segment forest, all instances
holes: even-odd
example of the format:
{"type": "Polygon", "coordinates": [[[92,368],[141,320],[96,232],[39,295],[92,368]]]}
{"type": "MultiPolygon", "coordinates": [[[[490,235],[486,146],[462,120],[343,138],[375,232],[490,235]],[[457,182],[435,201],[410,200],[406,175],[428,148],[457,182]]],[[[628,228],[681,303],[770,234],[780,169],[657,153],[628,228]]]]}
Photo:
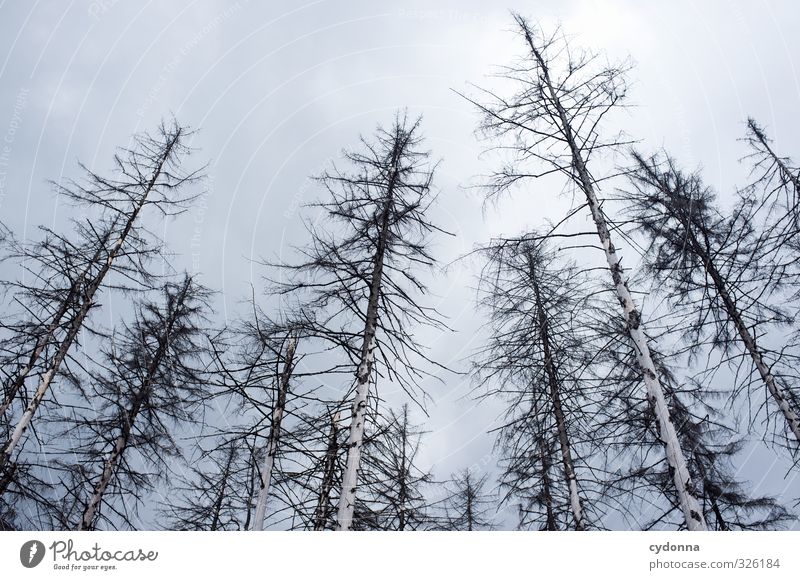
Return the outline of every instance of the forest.
{"type": "MultiPolygon", "coordinates": [[[[683,165],[671,151],[650,148],[615,125],[636,75],[635,66],[581,46],[563,30],[513,12],[508,19],[519,57],[499,64],[493,79],[456,92],[473,113],[474,132],[493,168],[488,175],[463,175],[490,208],[501,199],[570,197],[572,206],[556,221],[541,218],[533,229],[487,239],[452,261],[438,254],[439,241],[457,236],[430,209],[451,202],[437,184],[442,162],[424,136],[427,121],[409,106],[374,120],[374,131],[345,142],[324,167],[310,174],[312,201],[301,205],[305,242],[279,254],[266,247],[254,267],[261,284],[240,299],[246,314],[224,321],[214,305],[221,288],[207,287],[197,274],[169,267],[175,256],[157,226],[164,218],[183,220],[204,191],[208,159],[190,143],[197,127],[165,113],[164,121],[97,161],[110,172],[80,162],[80,177],[50,184],[72,218],[67,229],[43,224],[25,236],[0,224],[1,285],[0,352],[0,530],[541,530],[775,530],[795,527],[800,504],[800,166],[774,144],[768,123],[744,118],[740,144],[749,179],[733,191],[719,192],[705,181],[702,168],[683,165]],[[421,460],[430,432],[423,418],[436,401],[427,386],[465,380],[464,398],[504,410],[490,435],[495,443],[491,459],[445,474],[421,460]],[[461,332],[431,296],[430,279],[448,277],[457,266],[474,272],[473,312],[487,338],[456,363],[436,358],[425,338],[461,332]],[[789,466],[784,495],[765,494],[739,470],[750,443],[789,466]],[[109,317],[109,296],[121,296],[126,307],[109,317]]],[[[468,440],[473,426],[458,426],[468,440]]]]}

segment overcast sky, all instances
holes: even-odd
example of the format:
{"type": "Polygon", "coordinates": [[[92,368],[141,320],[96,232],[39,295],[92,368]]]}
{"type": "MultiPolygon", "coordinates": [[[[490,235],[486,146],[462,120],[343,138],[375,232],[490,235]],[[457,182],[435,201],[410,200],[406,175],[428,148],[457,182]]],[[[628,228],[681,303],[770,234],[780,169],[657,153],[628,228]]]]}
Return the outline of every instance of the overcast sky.
{"type": "MultiPolygon", "coordinates": [[[[514,9],[548,27],[559,21],[578,44],[607,51],[612,59],[630,57],[635,63],[629,109],[618,121],[646,150],[665,146],[686,165],[704,167],[706,179],[724,194],[746,181],[740,139],[747,116],[754,116],[768,128],[780,151],[800,153],[800,86],[794,60],[800,53],[800,6],[791,1],[617,1],[488,2],[475,0],[411,2],[352,1],[120,2],[114,0],[46,2],[0,1],[0,191],[0,219],[20,237],[35,236],[37,224],[61,224],[65,213],[45,181],[75,175],[78,159],[100,172],[109,168],[114,148],[125,144],[132,133],[153,128],[162,117],[171,115],[199,130],[192,143],[198,164],[209,162],[207,192],[186,215],[165,225],[170,246],[178,255],[176,266],[201,273],[203,282],[221,292],[219,319],[232,316],[252,284],[259,287],[261,272],[250,259],[288,254],[291,244],[303,243],[302,205],[319,194],[309,178],[379,122],[388,123],[397,107],[423,116],[423,133],[434,156],[443,160],[436,182],[441,200],[431,219],[458,236],[437,241],[437,253],[445,263],[497,233],[513,234],[559,216],[570,201],[535,184],[489,209],[469,186],[491,160],[479,155],[484,147],[473,134],[478,119],[472,107],[453,90],[470,92],[469,83],[491,85],[490,73],[520,51],[507,10],[514,9]]],[[[430,385],[434,397],[424,458],[441,475],[487,458],[492,439],[485,435],[498,409],[474,406],[464,381],[453,377],[442,386],[430,385]]],[[[473,314],[470,268],[458,268],[434,280],[435,301],[458,332],[445,339],[432,335],[428,339],[439,359],[457,365],[469,353],[480,322],[473,314]]],[[[782,470],[751,453],[742,473],[765,478],[764,491],[786,488],[782,470]]]]}

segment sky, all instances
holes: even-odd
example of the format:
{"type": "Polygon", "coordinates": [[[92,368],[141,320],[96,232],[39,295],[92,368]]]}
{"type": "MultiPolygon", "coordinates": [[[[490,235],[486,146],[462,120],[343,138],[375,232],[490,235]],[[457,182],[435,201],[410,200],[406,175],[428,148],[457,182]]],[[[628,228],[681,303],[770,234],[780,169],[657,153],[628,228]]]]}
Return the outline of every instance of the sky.
{"type": "MultiPolygon", "coordinates": [[[[478,114],[459,93],[474,94],[472,85],[493,86],[492,73],[520,52],[509,11],[515,10],[547,27],[560,23],[577,44],[606,52],[611,60],[632,59],[630,107],[614,120],[647,151],[666,147],[687,167],[699,167],[723,199],[748,177],[742,164],[744,123],[752,115],[768,128],[779,151],[798,152],[800,83],[794,61],[800,50],[796,28],[800,7],[792,1],[542,1],[491,3],[472,0],[424,2],[347,1],[121,2],[117,0],[0,2],[0,219],[22,239],[35,238],[37,225],[63,226],[68,213],[47,182],[76,176],[78,160],[101,172],[110,168],[114,149],[170,115],[195,128],[193,163],[208,164],[205,192],[184,215],[160,224],[175,256],[174,266],[200,275],[203,282],[218,291],[218,320],[232,320],[252,288],[262,286],[259,258],[291,257],[292,245],[304,243],[303,207],[320,193],[311,178],[379,123],[388,123],[399,107],[421,116],[426,145],[441,162],[435,183],[440,199],[430,218],[456,236],[434,240],[437,255],[445,265],[492,236],[518,233],[561,215],[571,202],[554,182],[533,183],[488,207],[474,185],[493,163],[475,132],[478,114]]],[[[441,476],[470,465],[492,465],[492,438],[485,433],[496,423],[499,407],[474,403],[467,378],[452,376],[428,386],[432,396],[423,459],[441,476]]],[[[475,268],[463,262],[432,278],[433,301],[447,317],[455,333],[423,335],[438,360],[461,369],[479,340],[481,320],[474,313],[475,268]]],[[[779,491],[787,485],[779,466],[755,453],[747,455],[742,474],[776,484],[779,491]]],[[[103,314],[112,322],[121,305],[111,300],[103,314]]],[[[635,268],[634,255],[624,263],[635,268]]]]}

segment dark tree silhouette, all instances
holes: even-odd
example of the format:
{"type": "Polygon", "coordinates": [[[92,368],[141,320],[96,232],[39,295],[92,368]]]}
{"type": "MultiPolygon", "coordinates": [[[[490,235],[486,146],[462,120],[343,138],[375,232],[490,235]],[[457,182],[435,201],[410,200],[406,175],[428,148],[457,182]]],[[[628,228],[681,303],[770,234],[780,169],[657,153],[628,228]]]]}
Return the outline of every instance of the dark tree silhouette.
{"type": "Polygon", "coordinates": [[[364,447],[365,451],[360,474],[362,494],[356,507],[353,529],[367,529],[405,531],[429,528],[432,519],[426,489],[433,481],[431,474],[420,469],[417,462],[423,432],[410,421],[408,404],[404,404],[397,414],[391,409],[383,422],[378,420],[375,433],[367,439],[364,447]]]}
{"type": "Polygon", "coordinates": [[[445,497],[434,505],[441,514],[436,519],[434,529],[452,531],[466,531],[489,530],[494,529],[494,521],[489,512],[493,512],[495,503],[485,490],[488,480],[488,473],[478,477],[472,469],[465,469],[460,472],[452,475],[450,480],[444,483],[445,497]]]}
{"type": "Polygon", "coordinates": [[[235,415],[254,416],[251,423],[240,427],[235,420],[222,426],[222,438],[234,437],[244,441],[256,441],[256,456],[261,458],[259,470],[259,484],[256,490],[255,511],[251,520],[251,530],[263,530],[267,503],[273,478],[273,473],[285,427],[283,423],[287,410],[287,403],[295,401],[295,393],[290,393],[293,372],[299,357],[297,353],[299,329],[272,322],[259,311],[254,309],[254,316],[223,336],[219,334],[212,343],[214,354],[215,397],[232,397],[235,415]]]}
{"type": "Polygon", "coordinates": [[[428,153],[420,150],[419,120],[411,121],[399,113],[390,129],[379,128],[373,141],[362,139],[360,151],[345,152],[348,170],[335,167],[318,178],[330,197],[312,206],[321,210],[324,221],[308,227],[312,242],[301,251],[303,258],[300,263],[280,267],[289,280],[275,283],[275,292],[300,297],[305,311],[314,312],[318,333],[342,346],[356,371],[349,437],[347,445],[347,465],[343,475],[338,511],[339,529],[351,529],[364,437],[365,415],[370,397],[370,385],[380,376],[397,383],[415,400],[425,396],[418,388],[419,379],[427,375],[422,363],[432,363],[412,333],[412,328],[419,324],[443,327],[443,323],[435,310],[418,302],[417,296],[425,294],[426,288],[418,274],[419,268],[431,268],[436,261],[426,248],[428,235],[440,230],[426,219],[426,213],[435,196],[431,190],[433,172],[428,153]]]}
{"type": "Polygon", "coordinates": [[[72,470],[72,485],[66,495],[79,510],[77,514],[65,514],[65,518],[80,530],[95,529],[102,520],[112,527],[133,526],[131,515],[157,480],[167,479],[171,474],[171,462],[181,454],[174,435],[183,424],[198,427],[207,391],[203,367],[208,364],[205,332],[208,292],[187,276],[179,283],[167,283],[163,288],[163,303],[147,301],[138,306],[134,320],[113,336],[96,368],[91,370],[85,386],[86,402],[82,407],[75,406],[66,418],[66,429],[60,440],[69,444],[63,469],[72,470]]]}
{"type": "Polygon", "coordinates": [[[760,209],[768,214],[766,223],[772,248],[778,251],[788,245],[796,255],[800,245],[797,240],[797,234],[800,229],[800,168],[796,167],[791,158],[782,156],[776,151],[764,128],[754,118],[748,118],[745,140],[751,150],[745,159],[751,163],[751,176],[755,179],[749,189],[758,198],[760,209]]]}
{"type": "MultiPolygon", "coordinates": [[[[651,404],[636,397],[638,378],[635,354],[626,344],[624,322],[606,319],[602,326],[609,330],[609,341],[615,333],[617,346],[603,351],[606,373],[604,383],[610,386],[598,424],[598,434],[610,443],[607,459],[617,465],[617,474],[607,479],[607,494],[611,502],[617,502],[623,513],[633,517],[642,529],[685,525],[677,498],[672,490],[670,469],[665,460],[654,453],[661,444],[651,404]],[[665,508],[658,498],[669,497],[669,505],[665,508]],[[633,509],[635,501],[644,509],[633,509]]],[[[734,466],[743,443],[724,422],[722,416],[712,403],[716,400],[724,400],[728,395],[688,379],[680,381],[664,362],[668,358],[654,349],[653,356],[665,386],[667,398],[682,446],[687,452],[688,466],[695,481],[706,521],[713,530],[740,530],[775,529],[794,518],[772,497],[752,497],[746,492],[746,483],[736,480],[734,466]]]]}
{"type": "Polygon", "coordinates": [[[230,530],[240,531],[251,529],[252,510],[251,499],[256,495],[259,483],[258,467],[251,448],[243,444],[244,440],[238,438],[231,441],[222,441],[209,452],[203,454],[171,488],[167,503],[162,508],[160,516],[166,521],[166,529],[184,531],[207,531],[230,530]]]}
{"type": "Polygon", "coordinates": [[[488,314],[490,322],[488,343],[478,352],[473,364],[482,397],[500,396],[508,403],[505,421],[498,431],[498,444],[502,458],[501,487],[506,490],[504,501],[520,499],[532,505],[542,503],[545,509],[546,529],[556,529],[566,525],[559,520],[562,513],[570,513],[569,527],[582,531],[587,525],[575,462],[586,465],[592,450],[583,444],[576,449],[574,442],[591,440],[591,418],[586,416],[593,403],[594,391],[585,370],[596,355],[590,335],[582,330],[587,311],[593,307],[587,281],[574,265],[558,261],[556,252],[532,234],[519,239],[494,241],[478,251],[487,259],[480,278],[480,304],[488,314]],[[557,497],[562,491],[565,495],[565,508],[557,497]],[[530,503],[532,488],[537,501],[530,503]]]}
{"type": "MultiPolygon", "coordinates": [[[[423,433],[409,418],[408,405],[404,405],[398,413],[391,410],[384,416],[378,413],[379,404],[374,400],[367,413],[359,487],[360,492],[356,500],[351,530],[403,530],[426,529],[433,526],[434,518],[427,492],[433,481],[431,473],[418,468],[417,459],[423,433]]],[[[294,506],[298,513],[301,529],[326,530],[338,530],[338,521],[335,510],[341,491],[341,483],[346,466],[347,432],[341,425],[342,405],[333,404],[327,408],[322,416],[307,416],[304,421],[306,428],[294,431],[293,436],[305,443],[303,451],[307,468],[292,474],[291,485],[297,488],[295,495],[298,499],[294,506]],[[320,429],[327,421],[327,428],[320,429]]]]}
{"type": "Polygon", "coordinates": [[[602,151],[616,149],[626,142],[620,136],[604,137],[600,130],[606,115],[622,105],[626,91],[626,68],[607,65],[594,55],[573,49],[559,30],[549,36],[531,26],[522,16],[514,15],[515,21],[527,51],[521,62],[504,68],[501,75],[517,87],[516,93],[507,98],[484,90],[488,104],[475,103],[483,115],[482,130],[484,134],[501,142],[501,147],[511,152],[515,158],[492,178],[488,192],[493,196],[527,180],[551,174],[561,174],[584,196],[588,207],[618,300],[625,317],[630,341],[635,347],[647,397],[653,402],[666,455],[674,474],[674,483],[688,527],[693,530],[704,530],[705,525],[688,469],[650,352],[640,313],[635,303],[622,267],[620,254],[612,240],[610,227],[599,197],[601,178],[592,173],[593,161],[602,151]]]}
{"type": "Polygon", "coordinates": [[[696,173],[687,174],[678,169],[673,159],[668,156],[643,157],[634,152],[635,166],[630,175],[632,187],[626,192],[627,210],[635,228],[646,236],[650,249],[645,255],[647,270],[676,308],[695,313],[685,333],[693,348],[699,349],[709,334],[711,344],[721,349],[732,364],[740,366],[735,350],[751,361],[751,370],[739,381],[751,386],[754,371],[774,403],[774,410],[781,414],[794,448],[800,440],[800,419],[797,392],[780,376],[776,376],[772,368],[781,355],[781,349],[768,349],[759,338],[772,326],[789,322],[788,315],[771,300],[782,284],[780,274],[768,264],[762,251],[764,246],[745,203],[730,217],[726,217],[715,207],[715,196],[696,173]]]}
{"type": "Polygon", "coordinates": [[[337,468],[340,464],[339,460],[342,445],[340,439],[341,428],[340,419],[341,414],[337,411],[328,411],[329,420],[326,442],[321,464],[321,474],[318,491],[316,497],[315,508],[313,518],[313,531],[323,531],[328,523],[333,521],[334,505],[332,495],[336,481],[337,468]]]}
{"type": "Polygon", "coordinates": [[[0,454],[0,468],[6,469],[53,382],[60,373],[82,330],[86,329],[89,315],[97,306],[102,288],[145,289],[152,287],[152,276],[148,268],[148,260],[159,253],[160,244],[141,223],[141,215],[150,205],[163,214],[175,214],[192,198],[181,191],[199,178],[198,174],[182,172],[180,165],[188,150],[184,143],[188,130],[175,122],[161,126],[155,135],[144,134],[136,137],[133,146],[115,155],[115,172],[108,178],[83,167],[86,179],[56,186],[59,196],[80,206],[87,216],[74,222],[74,233],[66,235],[44,228],[44,240],[32,245],[18,245],[12,255],[22,260],[30,276],[29,280],[9,283],[22,312],[18,320],[4,321],[3,325],[11,334],[2,347],[4,386],[1,413],[5,415],[23,390],[28,379],[38,384],[22,412],[13,427],[9,423],[9,435],[0,454]]]}

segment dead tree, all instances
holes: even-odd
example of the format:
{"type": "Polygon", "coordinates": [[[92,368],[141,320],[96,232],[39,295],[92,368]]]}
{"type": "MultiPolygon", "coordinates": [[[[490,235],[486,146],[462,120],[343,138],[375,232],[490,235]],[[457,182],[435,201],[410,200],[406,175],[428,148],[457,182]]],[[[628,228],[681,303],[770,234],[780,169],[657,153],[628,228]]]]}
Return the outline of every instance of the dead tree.
{"type": "Polygon", "coordinates": [[[283,353],[283,366],[278,376],[277,394],[271,419],[271,424],[264,456],[264,460],[260,475],[260,484],[253,525],[254,530],[262,530],[266,510],[266,506],[272,475],[272,471],[280,439],[281,425],[285,411],[287,395],[295,361],[295,356],[297,345],[297,334],[289,333],[283,353]]]}
{"type": "Polygon", "coordinates": [[[138,306],[134,320],[114,335],[97,369],[92,369],[84,388],[88,401],[81,407],[75,407],[65,419],[66,428],[61,439],[71,444],[62,460],[63,469],[72,471],[74,486],[66,495],[75,498],[80,508],[72,525],[81,530],[95,529],[102,519],[115,528],[121,525],[133,526],[128,510],[136,508],[156,482],[170,475],[170,461],[180,456],[180,450],[174,439],[175,430],[186,424],[196,425],[207,391],[203,373],[205,345],[204,325],[208,322],[205,315],[209,293],[187,276],[179,283],[167,283],[163,288],[163,303],[145,302],[138,306]]]}
{"type": "Polygon", "coordinates": [[[232,397],[237,414],[255,415],[254,424],[244,426],[227,426],[221,436],[243,440],[264,441],[263,445],[257,445],[256,456],[260,457],[259,482],[255,498],[255,512],[251,522],[251,530],[263,530],[267,503],[273,478],[273,472],[284,428],[283,422],[287,409],[293,372],[297,362],[298,330],[271,322],[256,310],[253,319],[240,323],[239,327],[228,333],[227,339],[219,335],[212,343],[214,354],[214,373],[216,380],[215,397],[232,397]]]}
{"type": "Polygon", "coordinates": [[[277,523],[290,521],[290,529],[322,531],[336,529],[336,509],[346,457],[346,444],[348,431],[342,423],[346,401],[335,403],[318,403],[296,413],[296,421],[284,439],[286,467],[278,472],[278,483],[280,487],[280,499],[283,503],[282,511],[287,512],[277,523]]]}
{"type": "Polygon", "coordinates": [[[800,230],[800,168],[796,167],[791,158],[782,156],[776,151],[764,128],[752,118],[748,118],[745,140],[751,151],[745,158],[751,165],[751,175],[754,180],[748,189],[758,198],[760,213],[766,213],[764,221],[769,231],[772,247],[778,251],[784,246],[789,246],[796,252],[800,247],[795,236],[800,230]]]}
{"type": "Polygon", "coordinates": [[[324,360],[328,350],[338,347],[338,343],[328,343],[324,329],[319,329],[311,315],[300,310],[286,314],[278,320],[273,320],[253,303],[253,314],[215,337],[212,343],[214,361],[210,381],[213,385],[214,397],[225,409],[225,425],[219,426],[219,436],[226,440],[235,439],[252,442],[260,462],[259,483],[253,500],[255,512],[250,520],[252,530],[263,530],[267,519],[293,520],[300,511],[296,509],[292,483],[303,475],[311,460],[315,443],[324,438],[321,433],[325,428],[326,419],[309,415],[308,410],[327,403],[316,394],[317,387],[307,387],[313,377],[322,376],[331,377],[343,372],[351,373],[352,367],[324,360]],[[279,497],[275,498],[275,481],[281,482],[279,497]],[[227,417],[232,415],[242,418],[231,422],[227,417]],[[275,505],[267,511],[268,502],[275,505]]]}
{"type": "Polygon", "coordinates": [[[418,273],[420,268],[430,268],[436,262],[425,247],[429,234],[440,230],[426,219],[426,213],[435,196],[431,190],[433,172],[428,153],[420,150],[419,120],[412,122],[399,113],[390,129],[379,128],[373,141],[362,139],[360,150],[344,153],[349,169],[341,170],[335,166],[317,179],[326,190],[330,199],[312,205],[321,211],[323,221],[318,226],[308,225],[312,243],[300,250],[304,258],[298,264],[280,265],[289,280],[275,284],[275,291],[303,303],[305,309],[318,313],[316,323],[320,332],[339,344],[355,369],[355,382],[347,454],[347,466],[344,472],[338,510],[339,529],[351,529],[364,438],[365,414],[372,394],[370,386],[378,375],[398,384],[414,399],[419,399],[418,380],[427,375],[422,365],[430,362],[412,333],[412,327],[419,324],[443,326],[436,311],[419,303],[417,297],[427,291],[418,273]]]}
{"type": "MultiPolygon", "coordinates": [[[[740,204],[732,216],[726,217],[715,207],[715,195],[703,182],[698,173],[683,173],[669,156],[644,157],[634,153],[635,166],[630,174],[631,186],[624,196],[633,227],[644,234],[648,240],[649,250],[645,257],[648,272],[657,282],[674,307],[695,312],[694,319],[685,334],[694,346],[703,344],[703,337],[710,335],[711,345],[722,350],[734,365],[740,357],[730,351],[740,350],[748,358],[785,423],[789,438],[794,440],[793,448],[800,442],[800,408],[795,390],[780,376],[775,375],[772,368],[782,352],[766,348],[759,339],[769,328],[787,324],[790,320],[787,314],[770,300],[778,293],[783,282],[779,270],[769,265],[748,204],[740,204]]],[[[744,380],[749,384],[751,380],[749,374],[744,380]]]]}
{"type": "Polygon", "coordinates": [[[428,528],[433,520],[426,488],[433,483],[432,475],[418,466],[418,456],[423,432],[410,421],[408,404],[404,404],[397,414],[392,409],[384,420],[376,420],[376,432],[368,435],[364,445],[365,453],[360,475],[362,495],[356,507],[353,528],[357,530],[375,530],[408,531],[428,528]]]}
{"type": "MultiPolygon", "coordinates": [[[[670,468],[666,461],[654,453],[661,445],[652,405],[637,397],[638,371],[634,353],[625,341],[625,330],[623,321],[606,319],[601,326],[608,331],[608,339],[617,345],[602,352],[606,373],[603,381],[610,387],[597,423],[600,434],[608,441],[606,491],[609,501],[618,503],[622,512],[629,516],[635,514],[636,524],[642,529],[680,527],[685,526],[677,497],[672,490],[670,468]],[[633,511],[632,507],[635,502],[650,509],[633,511]],[[669,500],[666,507],[658,500],[665,497],[669,500]]],[[[674,360],[676,368],[687,355],[683,352],[669,357],[654,350],[653,355],[665,388],[667,399],[683,449],[687,450],[688,467],[697,486],[700,502],[710,530],[738,530],[777,529],[794,518],[772,497],[753,496],[747,492],[745,483],[736,479],[735,464],[743,443],[725,422],[715,402],[725,400],[729,394],[688,378],[678,379],[667,365],[666,360],[674,360]]]]}
{"type": "Polygon", "coordinates": [[[248,518],[251,530],[263,530],[267,505],[274,477],[274,470],[281,451],[280,446],[285,430],[284,419],[288,407],[295,401],[295,394],[290,392],[292,376],[297,360],[298,331],[275,325],[259,316],[231,332],[229,340],[222,340],[219,336],[213,341],[215,398],[225,397],[232,400],[225,408],[248,419],[251,423],[224,425],[219,436],[228,439],[254,442],[254,453],[259,462],[258,483],[253,498],[255,510],[252,518],[248,518]]]}
{"type": "Polygon", "coordinates": [[[340,429],[341,414],[337,411],[328,412],[330,423],[328,428],[326,444],[321,465],[322,470],[313,518],[313,531],[321,531],[326,529],[326,524],[332,521],[334,511],[334,504],[332,500],[332,494],[336,480],[337,465],[341,447],[340,436],[340,429]]]}
{"type": "Polygon", "coordinates": [[[584,411],[592,406],[594,393],[584,371],[594,356],[591,337],[580,328],[586,312],[593,307],[586,279],[575,266],[557,259],[557,254],[534,234],[515,240],[497,240],[480,249],[486,260],[480,279],[480,304],[487,313],[490,321],[488,342],[477,354],[473,366],[481,397],[498,396],[508,403],[505,423],[499,430],[498,440],[505,468],[501,477],[501,486],[507,489],[506,501],[530,494],[530,484],[525,478],[540,479],[547,529],[556,529],[561,526],[561,504],[556,505],[555,488],[565,491],[567,498],[565,510],[570,514],[570,528],[583,531],[587,525],[576,467],[577,460],[586,465],[590,451],[584,446],[576,450],[573,440],[585,441],[590,438],[587,429],[591,422],[584,411]],[[528,447],[538,449],[538,461],[531,462],[528,447]],[[550,457],[553,449],[558,449],[558,459],[550,457]],[[558,475],[553,464],[561,465],[558,475]],[[527,463],[533,470],[528,472],[524,467],[527,463]],[[561,480],[557,486],[553,479],[561,480]]]}
{"type": "MultiPolygon", "coordinates": [[[[398,414],[390,410],[386,415],[378,414],[382,405],[373,400],[367,412],[363,459],[359,479],[359,494],[356,500],[351,530],[396,530],[427,529],[434,526],[435,520],[428,495],[429,487],[433,481],[430,473],[419,468],[416,461],[423,433],[411,422],[407,405],[398,414]]],[[[304,428],[295,430],[292,437],[303,444],[301,451],[306,460],[296,462],[308,467],[286,475],[297,499],[294,506],[300,521],[298,528],[320,531],[339,529],[336,509],[341,491],[341,484],[346,467],[348,432],[341,425],[342,405],[332,404],[320,416],[310,415],[303,417],[304,428]],[[328,424],[326,429],[320,429],[326,419],[328,424]]]]}
{"type": "Polygon", "coordinates": [[[0,455],[0,467],[6,469],[53,382],[60,373],[82,330],[86,329],[89,315],[97,306],[103,288],[146,289],[153,285],[147,262],[160,250],[160,245],[141,223],[141,216],[149,205],[162,214],[178,213],[190,198],[182,193],[183,188],[197,179],[198,174],[183,172],[179,166],[188,151],[184,143],[188,130],[174,123],[162,125],[156,135],[139,135],[132,147],[115,156],[115,173],[107,178],[83,167],[86,176],[83,181],[57,186],[58,195],[79,206],[87,215],[86,219],[75,222],[75,238],[45,229],[45,240],[31,246],[20,246],[15,256],[28,261],[33,283],[23,281],[10,284],[23,311],[20,321],[13,321],[6,326],[13,334],[4,351],[4,398],[1,410],[5,414],[30,378],[39,384],[12,429],[0,455]]]}
{"type": "Polygon", "coordinates": [[[184,531],[212,531],[225,530],[242,531],[250,529],[253,510],[250,501],[257,493],[259,482],[258,467],[252,446],[244,445],[245,441],[240,438],[229,441],[223,441],[194,461],[187,475],[179,478],[179,482],[171,486],[167,501],[162,507],[160,517],[167,521],[166,529],[184,531]]]}
{"type": "Polygon", "coordinates": [[[489,530],[494,529],[494,524],[490,512],[495,503],[486,491],[488,479],[488,474],[477,476],[472,469],[465,469],[460,472],[452,475],[449,481],[445,482],[445,497],[437,502],[434,507],[443,514],[437,517],[434,529],[452,531],[466,531],[489,530]]]}
{"type": "Polygon", "coordinates": [[[604,65],[597,57],[571,48],[560,31],[548,36],[531,26],[523,17],[515,14],[515,21],[527,51],[521,63],[504,68],[501,75],[519,88],[509,99],[484,90],[489,104],[476,103],[483,115],[482,131],[488,136],[509,141],[504,147],[516,155],[510,164],[495,175],[491,183],[490,194],[497,194],[529,179],[560,173],[585,197],[616,294],[626,320],[630,342],[635,345],[640,371],[648,397],[654,405],[667,458],[674,472],[674,483],[689,530],[704,530],[705,525],[695,491],[655,367],[651,358],[641,316],[628,285],[617,247],[612,241],[608,218],[604,213],[599,195],[600,178],[592,173],[592,161],[599,153],[617,148],[625,142],[621,137],[602,138],[600,127],[607,114],[621,106],[626,92],[625,84],[626,68],[604,65]]]}

